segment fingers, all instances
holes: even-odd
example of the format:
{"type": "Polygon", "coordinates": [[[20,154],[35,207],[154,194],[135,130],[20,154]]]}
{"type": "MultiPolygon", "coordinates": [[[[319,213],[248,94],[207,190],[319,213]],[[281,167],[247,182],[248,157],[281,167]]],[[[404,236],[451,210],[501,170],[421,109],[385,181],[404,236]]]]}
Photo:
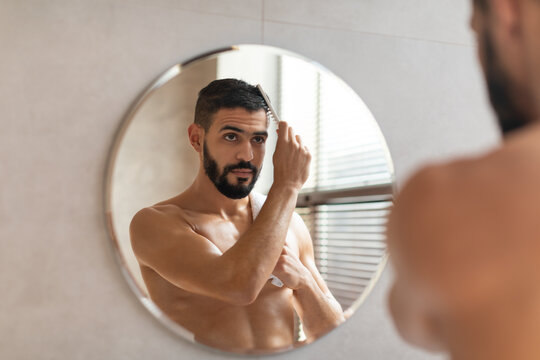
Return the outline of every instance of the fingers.
{"type": "Polygon", "coordinates": [[[300,136],[300,135],[297,134],[295,137],[296,141],[301,149],[302,147],[303,149],[303,145],[302,140],[300,136]]]}
{"type": "Polygon", "coordinates": [[[278,131],[278,138],[273,157],[274,171],[274,185],[290,187],[291,186],[299,190],[308,178],[309,174],[309,167],[311,156],[309,152],[305,146],[301,137],[295,134],[294,129],[285,122],[280,120],[278,131]]]}
{"type": "Polygon", "coordinates": [[[300,149],[307,150],[307,147],[304,145],[300,135],[295,134],[294,129],[290,126],[289,126],[287,122],[283,121],[280,121],[278,127],[277,131],[278,137],[278,141],[282,141],[286,142],[291,141],[297,144],[300,149]]]}
{"type": "Polygon", "coordinates": [[[278,141],[280,140],[286,142],[291,142],[298,145],[299,148],[302,149],[307,150],[300,136],[301,135],[295,134],[294,129],[290,126],[289,126],[287,122],[283,121],[280,121],[279,126],[277,131],[278,133],[278,141]]]}
{"type": "Polygon", "coordinates": [[[296,135],[296,141],[298,144],[300,149],[301,149],[309,155],[309,148],[305,145],[304,145],[302,140],[300,136],[301,135],[296,135]]]}
{"type": "Polygon", "coordinates": [[[309,152],[308,148],[304,144],[299,134],[295,134],[294,130],[288,123],[284,121],[280,121],[277,131],[278,137],[278,141],[285,142],[290,142],[298,146],[298,148],[303,150],[309,152]]]}
{"type": "Polygon", "coordinates": [[[293,128],[289,126],[288,129],[288,138],[289,140],[294,142],[295,136],[295,134],[293,128]]]}
{"type": "Polygon", "coordinates": [[[277,133],[278,131],[278,141],[285,141],[285,142],[289,140],[289,130],[290,128],[287,123],[288,122],[282,121],[279,122],[277,133]]]}
{"type": "Polygon", "coordinates": [[[273,271],[273,274],[281,280],[285,286],[291,289],[297,289],[305,285],[309,277],[306,275],[308,271],[291,248],[289,246],[285,245],[273,271]]]}
{"type": "Polygon", "coordinates": [[[296,258],[298,258],[298,256],[292,250],[289,246],[290,245],[285,244],[282,250],[281,257],[288,256],[296,258]]]}

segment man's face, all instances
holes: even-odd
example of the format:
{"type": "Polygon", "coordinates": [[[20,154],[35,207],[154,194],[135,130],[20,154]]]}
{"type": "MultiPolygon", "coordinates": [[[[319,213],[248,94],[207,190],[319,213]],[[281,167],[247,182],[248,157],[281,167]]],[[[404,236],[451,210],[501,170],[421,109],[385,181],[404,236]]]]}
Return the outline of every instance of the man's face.
{"type": "Polygon", "coordinates": [[[471,25],[477,37],[478,47],[478,52],[486,80],[490,101],[497,115],[499,125],[503,133],[506,134],[527,124],[530,117],[528,104],[529,95],[524,87],[520,78],[522,78],[518,64],[516,54],[508,55],[512,50],[503,48],[506,41],[499,41],[498,46],[495,42],[495,34],[493,22],[488,19],[489,15],[488,12],[494,10],[483,9],[475,5],[471,21],[471,25]],[[500,56],[506,55],[505,62],[500,56]]]}
{"type": "Polygon", "coordinates": [[[221,109],[213,116],[213,122],[205,136],[203,147],[203,165],[206,174],[220,192],[227,197],[233,199],[240,199],[246,197],[254,187],[261,169],[265,151],[265,143],[268,136],[266,111],[262,110],[251,112],[241,108],[221,109]]]}

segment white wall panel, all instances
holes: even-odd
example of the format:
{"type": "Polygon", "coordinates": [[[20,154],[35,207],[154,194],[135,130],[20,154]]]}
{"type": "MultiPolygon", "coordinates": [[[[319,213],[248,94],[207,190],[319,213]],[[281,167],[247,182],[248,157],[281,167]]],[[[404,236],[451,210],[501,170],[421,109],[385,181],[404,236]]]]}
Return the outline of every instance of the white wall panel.
{"type": "Polygon", "coordinates": [[[405,1],[389,0],[342,0],[338,1],[316,0],[264,0],[264,20],[281,23],[308,25],[320,28],[327,28],[349,30],[391,36],[464,44],[471,44],[473,40],[468,30],[469,1],[465,0],[409,0],[405,1]]]}

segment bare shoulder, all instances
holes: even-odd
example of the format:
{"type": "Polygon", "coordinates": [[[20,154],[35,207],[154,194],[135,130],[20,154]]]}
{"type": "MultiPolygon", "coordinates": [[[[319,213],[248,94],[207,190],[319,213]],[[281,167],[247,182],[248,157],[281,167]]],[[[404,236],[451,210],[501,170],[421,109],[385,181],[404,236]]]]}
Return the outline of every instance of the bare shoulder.
{"type": "Polygon", "coordinates": [[[152,242],[154,244],[158,241],[164,242],[172,238],[178,238],[178,235],[189,233],[191,229],[190,225],[186,220],[185,212],[178,206],[171,204],[158,204],[140,210],[136,213],[131,222],[130,227],[130,236],[133,249],[138,258],[152,242]]]}
{"type": "Polygon", "coordinates": [[[293,212],[293,215],[291,219],[291,223],[289,227],[292,232],[298,237],[305,237],[307,232],[307,235],[309,235],[309,231],[301,216],[296,212],[293,212]]]}
{"type": "Polygon", "coordinates": [[[483,155],[423,168],[410,178],[397,197],[387,228],[388,247],[398,274],[404,278],[408,276],[419,281],[425,288],[438,293],[448,306],[470,306],[484,304],[484,300],[499,297],[502,293],[497,291],[497,284],[512,279],[524,278],[523,273],[516,274],[529,254],[538,254],[537,235],[540,231],[540,222],[536,219],[540,209],[540,189],[537,185],[540,180],[540,133],[524,131],[508,139],[498,148],[483,155]]]}
{"type": "Polygon", "coordinates": [[[508,228],[523,220],[524,214],[534,214],[540,212],[540,190],[537,185],[540,179],[540,133],[523,132],[504,142],[502,146],[483,155],[425,167],[413,175],[406,183],[398,195],[389,220],[388,231],[390,248],[398,239],[404,240],[409,234],[411,239],[407,240],[408,244],[416,242],[423,245],[435,238],[488,239],[498,236],[503,228],[508,228]]]}
{"type": "Polygon", "coordinates": [[[410,233],[411,239],[405,241],[420,242],[427,241],[439,236],[439,233],[450,233],[455,228],[462,228],[479,212],[474,207],[474,200],[490,185],[486,183],[489,176],[486,170],[486,157],[462,159],[451,162],[426,166],[415,173],[404,185],[397,197],[389,219],[388,230],[388,242],[391,247],[396,240],[402,241],[410,233]]]}
{"type": "Polygon", "coordinates": [[[185,213],[180,207],[170,204],[159,204],[144,208],[135,214],[129,227],[135,230],[142,230],[156,228],[166,225],[176,224],[179,227],[183,227],[188,224],[185,221],[185,213]]]}
{"type": "Polygon", "coordinates": [[[313,245],[310,233],[304,221],[298,213],[294,212],[291,221],[290,229],[295,235],[298,240],[298,244],[300,253],[305,255],[313,252],[313,245]]]}
{"type": "MultiPolygon", "coordinates": [[[[466,212],[473,209],[473,205],[479,201],[485,205],[495,202],[514,193],[520,180],[540,177],[540,170],[537,176],[533,175],[534,169],[526,165],[526,158],[530,156],[530,152],[524,152],[504,146],[480,156],[464,158],[445,163],[426,166],[418,171],[407,181],[398,195],[394,212],[402,210],[412,215],[418,211],[425,215],[444,208],[448,209],[456,206],[460,207],[460,212],[466,212]]],[[[521,185],[533,184],[528,180],[524,180],[521,185]]]]}
{"type": "Polygon", "coordinates": [[[291,221],[291,229],[296,232],[300,232],[307,231],[307,228],[302,218],[297,212],[293,212],[293,215],[291,221]]]}

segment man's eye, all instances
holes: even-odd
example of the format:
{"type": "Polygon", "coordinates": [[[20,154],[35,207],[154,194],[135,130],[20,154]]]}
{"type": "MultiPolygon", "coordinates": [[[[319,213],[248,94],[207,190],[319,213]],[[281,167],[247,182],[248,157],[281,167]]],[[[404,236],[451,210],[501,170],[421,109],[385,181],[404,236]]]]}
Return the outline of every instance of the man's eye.
{"type": "Polygon", "coordinates": [[[224,136],[225,140],[230,141],[235,141],[237,138],[236,134],[234,134],[230,133],[232,134],[227,134],[224,136]]]}
{"type": "Polygon", "coordinates": [[[258,144],[262,144],[265,143],[266,139],[265,138],[261,136],[258,136],[253,138],[253,141],[258,144]]]}

